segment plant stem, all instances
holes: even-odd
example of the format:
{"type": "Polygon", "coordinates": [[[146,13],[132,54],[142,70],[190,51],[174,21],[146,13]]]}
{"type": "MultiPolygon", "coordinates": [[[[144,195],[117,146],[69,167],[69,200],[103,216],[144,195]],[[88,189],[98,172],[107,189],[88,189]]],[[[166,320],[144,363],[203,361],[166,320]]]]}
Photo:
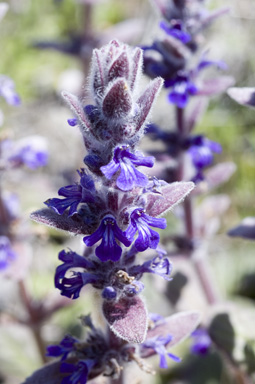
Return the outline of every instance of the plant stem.
{"type": "Polygon", "coordinates": [[[29,317],[29,321],[32,325],[31,330],[34,336],[34,337],[42,362],[45,363],[47,362],[47,359],[45,355],[45,346],[43,340],[41,336],[41,326],[37,323],[36,322],[35,316],[35,312],[31,304],[31,300],[28,294],[25,286],[24,281],[19,281],[18,286],[19,284],[20,296],[27,311],[27,313],[29,317]]]}
{"type": "Polygon", "coordinates": [[[201,285],[202,287],[208,303],[210,305],[216,304],[220,300],[220,296],[215,286],[213,276],[209,266],[207,262],[206,256],[203,251],[203,254],[199,255],[198,256],[195,252],[192,256],[194,266],[201,285]]]}
{"type": "MultiPolygon", "coordinates": [[[[194,252],[191,252],[189,257],[193,259],[194,266],[209,305],[214,304],[219,300],[219,295],[215,287],[212,274],[210,271],[210,267],[207,262],[206,255],[194,252]]],[[[192,202],[192,198],[193,197],[189,196],[185,198],[183,205],[184,213],[184,221],[186,236],[191,242],[194,242],[195,233],[194,228],[193,213],[192,202]]],[[[180,140],[184,138],[186,134],[186,130],[184,116],[184,110],[180,108],[176,107],[176,128],[179,134],[180,140]]],[[[178,159],[178,166],[177,175],[178,181],[182,181],[184,174],[184,167],[185,167],[183,155],[181,152],[178,159]]]]}
{"type": "Polygon", "coordinates": [[[124,375],[123,371],[121,371],[118,379],[110,379],[110,383],[108,384],[124,384],[125,380],[124,382],[124,375]]]}

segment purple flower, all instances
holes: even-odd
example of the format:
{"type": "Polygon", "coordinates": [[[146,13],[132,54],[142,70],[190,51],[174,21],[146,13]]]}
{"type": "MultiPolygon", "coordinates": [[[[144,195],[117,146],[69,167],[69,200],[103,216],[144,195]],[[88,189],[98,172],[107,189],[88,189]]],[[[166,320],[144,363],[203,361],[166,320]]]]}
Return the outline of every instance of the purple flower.
{"type": "Polygon", "coordinates": [[[165,336],[158,336],[151,338],[147,340],[142,344],[142,348],[150,348],[154,350],[159,356],[160,358],[160,362],[159,364],[160,368],[168,368],[168,366],[166,356],[170,357],[172,359],[176,362],[180,362],[181,360],[180,358],[166,351],[166,345],[172,340],[172,336],[171,335],[167,335],[165,336]]]}
{"type": "Polygon", "coordinates": [[[220,153],[222,149],[219,143],[210,140],[201,135],[202,136],[197,136],[192,140],[193,142],[189,148],[188,152],[191,157],[192,162],[197,171],[195,178],[194,176],[194,181],[200,181],[204,179],[203,174],[203,169],[208,166],[212,164],[214,157],[214,153],[220,153]]]}
{"type": "Polygon", "coordinates": [[[81,289],[82,289],[84,285],[88,284],[92,284],[97,282],[99,278],[96,274],[94,274],[86,272],[80,273],[82,272],[73,272],[73,273],[72,277],[68,278],[64,277],[61,283],[60,283],[59,279],[57,283],[57,288],[61,290],[61,295],[65,296],[69,298],[76,299],[79,297],[81,289]]]}
{"type": "Polygon", "coordinates": [[[185,108],[188,103],[189,97],[195,95],[200,91],[195,82],[198,76],[202,70],[208,67],[213,66],[219,69],[224,70],[226,69],[226,64],[221,61],[214,61],[206,59],[204,54],[201,59],[195,68],[191,70],[187,71],[183,71],[179,70],[176,75],[172,78],[166,79],[164,84],[165,88],[171,87],[172,89],[168,95],[169,102],[176,105],[180,108],[185,108]]]}
{"type": "Polygon", "coordinates": [[[206,355],[208,352],[212,343],[211,339],[208,333],[205,329],[200,329],[202,328],[195,330],[191,335],[193,339],[193,343],[191,347],[191,352],[198,355],[206,355]]]}
{"type": "Polygon", "coordinates": [[[65,210],[69,209],[68,217],[77,213],[78,205],[81,203],[91,203],[95,201],[95,191],[96,193],[94,182],[91,176],[86,174],[83,168],[81,171],[77,171],[80,177],[80,182],[73,185],[70,185],[60,188],[58,192],[59,195],[65,197],[64,199],[54,198],[48,199],[45,203],[48,207],[52,209],[60,215],[62,215],[65,210]]]}
{"type": "Polygon", "coordinates": [[[165,21],[161,21],[160,24],[160,28],[166,32],[169,35],[181,41],[185,44],[189,42],[191,39],[191,37],[189,33],[185,32],[183,28],[183,24],[180,22],[176,22],[172,25],[170,25],[165,21]]]}
{"type": "Polygon", "coordinates": [[[146,262],[141,265],[134,266],[130,268],[129,273],[132,275],[147,273],[152,273],[157,274],[162,277],[166,280],[171,280],[170,275],[172,271],[172,266],[168,258],[164,258],[157,256],[151,260],[146,261],[146,262]]]}
{"type": "Polygon", "coordinates": [[[8,193],[4,192],[2,197],[4,206],[4,210],[5,209],[8,216],[8,220],[13,221],[17,219],[20,214],[20,203],[19,199],[17,195],[13,193],[8,193]]]}
{"type": "Polygon", "coordinates": [[[78,342],[79,341],[75,338],[69,335],[66,335],[60,343],[59,345],[51,345],[47,347],[47,356],[58,357],[62,355],[63,355],[61,360],[65,360],[70,352],[72,352],[74,348],[74,344],[78,342]]]}
{"type": "Polygon", "coordinates": [[[166,80],[164,84],[166,88],[172,87],[172,91],[168,94],[168,98],[169,102],[176,105],[180,108],[185,108],[189,100],[189,96],[194,95],[198,92],[198,88],[196,86],[190,78],[189,75],[181,74],[182,75],[177,75],[174,79],[166,80]]]}
{"type": "Polygon", "coordinates": [[[92,246],[100,240],[102,239],[101,243],[96,249],[95,254],[100,260],[104,262],[108,260],[117,261],[121,258],[122,249],[116,241],[116,239],[128,247],[132,241],[128,239],[126,235],[118,226],[115,219],[111,216],[105,216],[97,230],[93,234],[89,236],[84,237],[83,242],[88,246],[92,246]]]}
{"type": "Polygon", "coordinates": [[[72,119],[68,119],[67,121],[70,126],[72,126],[72,127],[77,125],[78,123],[78,122],[77,118],[70,118],[72,119]]]}
{"type": "Polygon", "coordinates": [[[13,165],[11,166],[17,167],[21,165],[25,165],[32,169],[36,169],[47,164],[48,160],[48,155],[47,146],[45,141],[42,137],[38,136],[34,136],[32,137],[27,137],[16,142],[13,147],[14,148],[10,147],[11,152],[12,150],[11,156],[8,157],[8,161],[13,165]]]}
{"type": "Polygon", "coordinates": [[[15,86],[13,80],[9,78],[10,77],[4,75],[0,75],[0,96],[4,97],[6,101],[8,104],[16,106],[20,104],[20,99],[18,95],[15,91],[15,86]]]}
{"type": "Polygon", "coordinates": [[[130,224],[126,231],[126,235],[127,235],[129,239],[133,239],[136,232],[138,231],[138,236],[135,242],[135,247],[140,253],[148,248],[156,249],[158,245],[160,238],[159,234],[150,228],[150,226],[162,229],[165,229],[167,225],[166,220],[162,218],[155,218],[148,215],[145,212],[142,208],[137,208],[131,213],[130,218],[130,224]]]}
{"type": "Polygon", "coordinates": [[[13,250],[11,246],[11,244],[7,236],[0,236],[0,271],[6,269],[12,261],[16,258],[16,254],[13,250]]]}
{"type": "Polygon", "coordinates": [[[83,384],[87,383],[89,372],[95,363],[95,361],[93,360],[81,360],[76,364],[61,363],[60,371],[63,373],[69,373],[69,375],[64,377],[61,383],[62,384],[83,384]]]}
{"type": "Polygon", "coordinates": [[[148,157],[143,156],[140,152],[131,153],[128,146],[123,145],[123,146],[115,148],[113,158],[108,165],[104,166],[100,168],[103,173],[107,179],[111,179],[117,171],[121,171],[117,179],[116,183],[119,188],[124,191],[129,191],[135,186],[143,187],[147,185],[149,179],[145,175],[136,169],[136,166],[141,166],[152,167],[154,163],[154,158],[150,156],[148,157]]]}
{"type": "Polygon", "coordinates": [[[72,268],[81,268],[85,269],[94,267],[93,263],[87,259],[71,251],[67,252],[63,250],[59,254],[59,259],[65,263],[58,266],[56,270],[55,277],[55,287],[59,289],[62,295],[75,299],[79,297],[80,291],[84,285],[96,282],[99,278],[94,274],[88,273],[86,272],[82,273],[78,272],[73,272],[73,276],[70,278],[66,278],[65,275],[68,270],[72,268]]]}

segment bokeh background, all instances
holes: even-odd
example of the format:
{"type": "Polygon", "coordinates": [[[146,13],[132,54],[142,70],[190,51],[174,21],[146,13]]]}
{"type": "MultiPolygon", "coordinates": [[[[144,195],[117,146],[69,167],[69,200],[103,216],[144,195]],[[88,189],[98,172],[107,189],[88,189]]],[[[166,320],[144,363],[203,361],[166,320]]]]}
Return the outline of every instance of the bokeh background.
{"type": "MultiPolygon", "coordinates": [[[[23,103],[16,108],[0,103],[5,115],[5,121],[0,131],[0,135],[18,139],[26,136],[39,134],[47,139],[49,152],[49,162],[47,166],[37,171],[24,170],[6,175],[1,182],[5,188],[19,194],[24,222],[31,232],[28,244],[31,259],[25,280],[29,291],[34,298],[52,301],[57,300],[59,293],[55,290],[53,280],[55,268],[58,264],[57,254],[64,247],[70,246],[78,252],[81,247],[81,240],[30,222],[28,213],[41,207],[47,198],[56,196],[59,188],[75,180],[75,170],[81,166],[85,154],[81,138],[77,128],[68,126],[66,119],[73,117],[59,95],[63,89],[83,97],[87,97],[85,76],[89,73],[88,64],[92,46],[87,47],[82,59],[76,55],[74,46],[71,54],[65,54],[53,49],[37,49],[38,42],[58,42],[70,49],[70,37],[83,33],[86,22],[82,1],[70,0],[55,1],[51,0],[9,0],[10,8],[0,26],[0,73],[11,76],[23,103]]],[[[224,94],[213,99],[196,132],[207,134],[210,139],[221,143],[223,150],[215,161],[234,161],[237,167],[236,172],[227,183],[215,192],[229,195],[229,208],[222,218],[218,233],[212,240],[208,239],[208,250],[213,275],[223,301],[238,303],[244,311],[253,311],[255,296],[255,275],[254,242],[229,238],[225,232],[247,216],[255,216],[255,162],[254,158],[255,144],[255,110],[241,107],[224,94]]],[[[255,86],[255,64],[253,36],[255,36],[255,5],[253,0],[208,1],[211,9],[224,5],[230,6],[230,13],[220,19],[205,32],[204,48],[209,49],[210,57],[227,62],[229,74],[235,78],[236,86],[255,86]]],[[[42,364],[32,335],[28,327],[15,321],[16,315],[21,319],[26,318],[19,296],[19,289],[14,280],[0,276],[1,291],[0,300],[0,383],[17,384],[42,364]]],[[[158,16],[149,0],[109,0],[100,2],[93,7],[92,28],[96,37],[95,41],[99,46],[114,36],[116,24],[134,18],[133,24],[116,31],[133,45],[149,44],[158,32],[158,16]]],[[[188,358],[181,373],[165,373],[155,378],[145,377],[142,382],[211,384],[231,382],[217,354],[203,360],[198,360],[190,367],[189,344],[188,340],[185,345],[178,349],[179,354],[188,358]]],[[[87,287],[87,293],[79,300],[59,311],[44,324],[42,330],[46,344],[59,341],[66,331],[78,335],[82,332],[78,320],[79,315],[92,311],[96,299],[87,287]]],[[[184,287],[181,309],[203,309],[204,302],[197,293],[199,287],[195,283],[184,287]]],[[[150,310],[166,315],[171,307],[163,291],[163,286],[156,281],[158,292],[162,291],[162,297],[159,301],[151,288],[145,292],[150,310]]],[[[173,120],[173,109],[167,102],[163,91],[154,112],[155,122],[160,121],[166,126],[173,120]]],[[[171,228],[176,226],[173,214],[169,221],[171,228]]],[[[246,322],[251,336],[252,323],[246,322]]]]}

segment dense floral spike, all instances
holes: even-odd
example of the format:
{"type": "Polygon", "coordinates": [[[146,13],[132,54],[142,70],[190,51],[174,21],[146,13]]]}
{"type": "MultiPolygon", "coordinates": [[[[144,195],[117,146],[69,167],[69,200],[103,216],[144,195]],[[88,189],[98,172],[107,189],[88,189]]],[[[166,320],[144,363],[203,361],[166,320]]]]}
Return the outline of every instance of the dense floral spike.
{"type": "Polygon", "coordinates": [[[146,214],[144,210],[140,208],[137,208],[131,213],[130,218],[130,224],[127,230],[126,229],[126,234],[128,238],[133,239],[138,230],[138,236],[135,242],[135,247],[140,253],[148,248],[156,249],[158,245],[160,237],[158,233],[151,229],[150,226],[162,229],[165,229],[167,225],[166,220],[162,218],[155,218],[150,216],[146,214]]]}
{"type": "Polygon", "coordinates": [[[76,97],[64,92],[63,96],[71,108],[77,119],[69,119],[68,123],[73,126],[78,122],[81,128],[85,145],[89,153],[86,159],[86,164],[90,165],[89,159],[91,160],[94,155],[99,156],[98,168],[91,166],[91,170],[96,173],[99,173],[99,167],[108,163],[110,159],[109,153],[106,149],[105,142],[108,142],[107,148],[111,150],[118,145],[129,144],[133,146],[137,143],[143,133],[143,130],[158,92],[162,85],[162,79],[157,79],[151,84],[147,88],[143,94],[137,98],[137,93],[136,91],[140,76],[142,64],[142,51],[138,48],[132,50],[127,46],[114,40],[103,48],[94,50],[92,62],[91,79],[91,91],[96,105],[83,107],[76,97]]]}
{"type": "Polygon", "coordinates": [[[83,242],[88,246],[92,246],[100,240],[102,239],[101,244],[97,247],[95,252],[99,259],[104,262],[108,260],[117,261],[120,259],[122,251],[121,247],[118,244],[115,239],[116,239],[126,246],[130,246],[132,241],[127,236],[118,226],[115,219],[111,216],[105,216],[97,230],[90,236],[84,237],[83,242]]]}
{"type": "MultiPolygon", "coordinates": [[[[149,330],[150,336],[139,346],[134,346],[135,339],[128,343],[118,342],[115,338],[109,337],[109,334],[105,335],[92,324],[90,317],[86,316],[82,318],[82,324],[90,328],[85,339],[80,341],[70,336],[66,336],[59,345],[53,345],[48,348],[48,355],[55,357],[63,355],[62,362],[55,362],[40,369],[27,379],[24,384],[40,384],[46,382],[52,384],[58,384],[63,383],[74,384],[76,379],[85,384],[89,380],[94,378],[102,374],[118,379],[125,363],[133,361],[139,364],[139,367],[152,373],[154,371],[147,366],[142,360],[158,353],[160,357],[160,363],[163,368],[166,363],[166,357],[168,356],[178,362],[179,358],[169,353],[166,349],[173,345],[177,344],[181,339],[188,337],[197,325],[199,318],[198,314],[194,312],[183,312],[165,319],[158,315],[150,316],[151,323],[156,325],[149,330]]],[[[128,329],[131,334],[133,330],[133,321],[128,329]]],[[[116,322],[118,322],[117,316],[120,313],[116,313],[116,322]]],[[[140,314],[138,310],[136,317],[140,314]]]]}
{"type": "Polygon", "coordinates": [[[71,251],[60,251],[59,258],[63,263],[56,268],[55,285],[63,295],[73,299],[78,298],[84,285],[90,284],[101,293],[102,301],[102,312],[112,332],[123,341],[118,342],[116,337],[105,337],[90,324],[91,332],[84,343],[63,341],[61,345],[52,347],[49,353],[58,356],[63,356],[60,375],[63,384],[77,384],[104,372],[114,375],[116,365],[120,370],[122,362],[134,359],[134,353],[142,353],[147,357],[157,351],[161,357],[161,365],[165,365],[165,346],[171,342],[167,334],[155,334],[145,341],[148,330],[148,315],[146,307],[140,295],[145,285],[140,281],[144,273],[157,274],[167,280],[170,280],[171,265],[164,252],[157,247],[161,236],[150,227],[165,229],[167,220],[155,217],[164,213],[184,198],[194,187],[193,183],[177,183],[172,186],[154,178],[150,182],[147,176],[137,170],[138,166],[153,167],[154,157],[145,156],[137,150],[137,144],[143,134],[152,107],[163,82],[160,78],[154,79],[143,92],[139,93],[137,88],[142,64],[142,56],[140,48],[134,50],[114,39],[111,43],[99,50],[94,51],[90,82],[94,103],[83,106],[76,97],[64,92],[63,95],[75,115],[74,119],[68,120],[70,125],[79,124],[88,153],[84,160],[89,170],[81,170],[79,183],[63,187],[59,191],[60,199],[49,199],[46,203],[50,208],[32,214],[35,220],[78,234],[86,234],[83,240],[87,247],[83,257],[71,251]],[[135,264],[137,254],[148,248],[156,249],[158,256],[139,265],[135,264]],[[141,350],[134,348],[133,343],[147,343],[141,350]],[[134,243],[130,250],[124,249],[134,243]],[[88,361],[92,361],[90,368],[88,361]]]}
{"type": "Polygon", "coordinates": [[[116,185],[123,191],[127,191],[131,190],[134,186],[138,186],[142,187],[146,186],[148,182],[148,178],[143,174],[136,169],[136,166],[141,166],[152,167],[154,163],[154,158],[150,156],[151,157],[145,157],[139,152],[132,153],[128,147],[128,146],[115,147],[113,158],[109,164],[100,168],[103,173],[107,179],[111,179],[120,169],[120,173],[116,181],[116,185]]]}

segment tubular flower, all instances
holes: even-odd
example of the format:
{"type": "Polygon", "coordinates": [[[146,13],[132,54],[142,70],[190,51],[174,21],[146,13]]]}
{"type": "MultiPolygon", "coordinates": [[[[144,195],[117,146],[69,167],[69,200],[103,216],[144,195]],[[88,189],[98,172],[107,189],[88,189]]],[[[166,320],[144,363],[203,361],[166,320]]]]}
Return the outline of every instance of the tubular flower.
{"type": "Polygon", "coordinates": [[[132,153],[127,146],[115,147],[113,158],[108,165],[104,166],[100,168],[103,173],[107,179],[111,179],[116,172],[120,171],[119,175],[116,182],[118,188],[124,191],[129,191],[135,186],[143,187],[147,185],[149,179],[145,175],[136,169],[136,166],[141,166],[152,167],[154,163],[154,157],[150,156],[146,157],[139,152],[132,153]]]}
{"type": "Polygon", "coordinates": [[[138,208],[133,211],[130,216],[130,224],[127,230],[126,229],[126,234],[128,238],[133,239],[138,230],[138,236],[134,244],[136,248],[140,253],[148,248],[156,249],[158,245],[160,238],[159,234],[155,231],[150,228],[150,226],[162,229],[165,229],[167,225],[166,220],[162,218],[155,218],[148,215],[145,212],[142,208],[138,208]]]}
{"type": "Polygon", "coordinates": [[[126,246],[130,246],[132,241],[128,239],[126,235],[118,226],[115,219],[111,216],[105,216],[100,225],[96,231],[91,235],[84,237],[83,242],[88,246],[92,246],[100,240],[102,239],[101,243],[96,249],[95,254],[100,260],[104,262],[108,260],[117,261],[120,259],[122,253],[122,249],[120,245],[116,241],[116,239],[122,243],[126,246]]]}

